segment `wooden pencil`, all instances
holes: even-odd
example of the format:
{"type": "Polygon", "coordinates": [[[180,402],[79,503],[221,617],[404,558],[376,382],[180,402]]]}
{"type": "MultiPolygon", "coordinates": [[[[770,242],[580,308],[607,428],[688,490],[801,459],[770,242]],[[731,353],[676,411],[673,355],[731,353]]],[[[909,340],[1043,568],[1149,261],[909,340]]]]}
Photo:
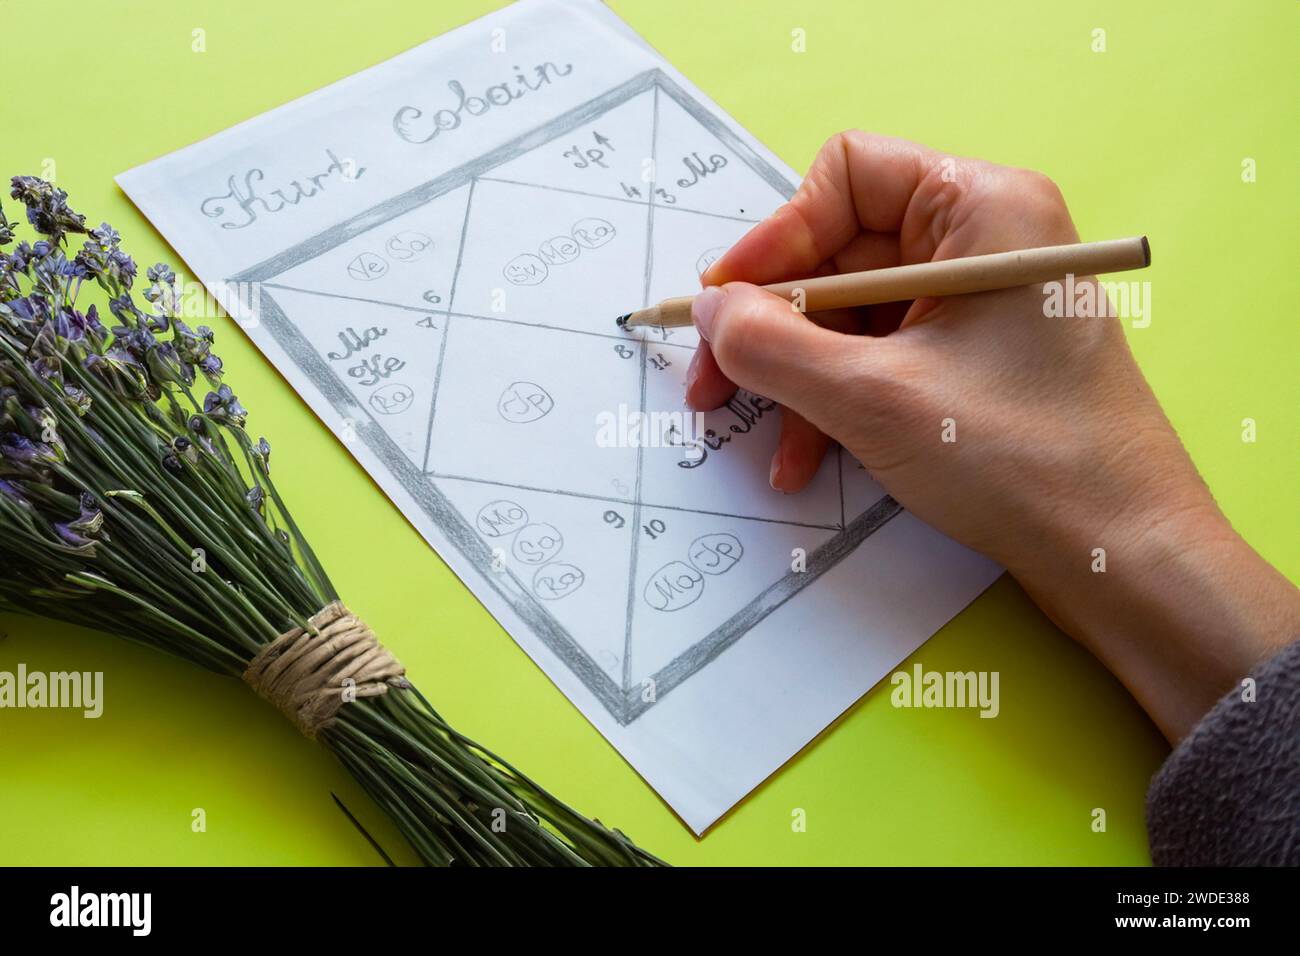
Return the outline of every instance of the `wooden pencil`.
{"type": "MultiPolygon", "coordinates": [[[[795,304],[804,313],[930,297],[955,295],[1012,288],[1058,279],[1068,274],[1080,276],[1104,274],[1145,268],[1151,263],[1150,248],[1146,236],[1121,239],[1042,247],[776,283],[762,288],[795,304]]],[[[624,329],[641,326],[682,327],[691,325],[692,295],[666,299],[656,305],[620,316],[616,324],[624,329]]]]}

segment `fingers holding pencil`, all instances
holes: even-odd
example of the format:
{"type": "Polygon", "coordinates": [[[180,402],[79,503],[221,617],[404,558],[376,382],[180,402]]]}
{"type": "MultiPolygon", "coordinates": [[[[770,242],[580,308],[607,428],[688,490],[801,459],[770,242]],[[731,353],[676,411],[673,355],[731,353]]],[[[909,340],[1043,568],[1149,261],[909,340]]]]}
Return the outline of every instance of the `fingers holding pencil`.
{"type": "Polygon", "coordinates": [[[685,325],[695,316],[704,340],[688,374],[687,401],[694,409],[713,409],[730,398],[737,383],[801,412],[785,415],[781,440],[772,465],[773,487],[793,492],[811,480],[830,441],[819,432],[833,429],[833,409],[845,403],[826,393],[856,380],[839,366],[871,360],[862,346],[818,327],[882,336],[922,321],[938,303],[966,293],[1028,286],[1072,274],[1083,276],[1146,267],[1151,257],[1144,237],[1082,245],[1056,185],[1038,173],[947,156],[913,143],[852,131],[830,139],[792,200],[748,233],[704,275],[704,285],[743,280],[766,283],[767,294],[737,281],[719,298],[708,294],[671,300],[627,317],[627,328],[640,324],[685,325]],[[711,305],[723,319],[698,318],[711,305]],[[800,301],[804,317],[791,310],[789,300],[800,301]]]}
{"type": "MultiPolygon", "coordinates": [[[[914,188],[933,158],[932,151],[915,143],[855,130],[834,135],[823,145],[794,198],[753,228],[707,271],[701,281],[706,286],[739,281],[761,283],[890,267],[899,265],[898,231],[914,188]]],[[[783,412],[781,439],[771,467],[771,484],[780,491],[795,492],[812,479],[831,440],[799,415],[783,412]]],[[[721,369],[705,341],[687,373],[687,404],[698,410],[715,409],[731,398],[737,386],[721,369]]],[[[907,308],[906,302],[866,308],[834,310],[819,314],[812,320],[841,333],[880,335],[897,328],[907,308]]]]}
{"type": "MultiPolygon", "coordinates": [[[[781,410],[781,430],[778,445],[770,466],[769,481],[773,489],[787,493],[798,492],[811,481],[833,441],[820,429],[785,404],[781,410]]],[[[731,374],[724,372],[714,354],[712,345],[703,336],[686,373],[686,402],[693,410],[706,411],[720,407],[732,398],[737,389],[736,380],[750,373],[744,371],[743,357],[731,363],[731,374]]],[[[838,334],[878,334],[872,328],[877,317],[896,326],[903,313],[898,310],[896,318],[871,315],[889,306],[870,309],[846,309],[832,310],[802,317],[803,324],[811,322],[838,334]]],[[[760,287],[734,281],[721,289],[738,293],[733,303],[754,294],[758,316],[767,308],[776,309],[779,321],[792,314],[790,303],[762,291],[760,287]]],[[[751,323],[741,334],[765,336],[764,327],[751,323]]],[[[828,264],[817,270],[819,275],[832,274],[834,269],[828,264]]],[[[782,346],[778,335],[770,344],[778,351],[782,346]]]]}
{"type": "Polygon", "coordinates": [[[798,491],[812,478],[830,442],[824,433],[831,423],[818,418],[810,422],[797,410],[829,408],[849,369],[863,364],[862,349],[869,347],[865,339],[823,327],[792,309],[790,303],[750,284],[738,282],[706,289],[695,297],[694,320],[701,339],[701,357],[687,391],[688,404],[700,410],[715,408],[730,398],[738,383],[783,405],[782,436],[771,468],[771,482],[778,491],[798,491]]]}

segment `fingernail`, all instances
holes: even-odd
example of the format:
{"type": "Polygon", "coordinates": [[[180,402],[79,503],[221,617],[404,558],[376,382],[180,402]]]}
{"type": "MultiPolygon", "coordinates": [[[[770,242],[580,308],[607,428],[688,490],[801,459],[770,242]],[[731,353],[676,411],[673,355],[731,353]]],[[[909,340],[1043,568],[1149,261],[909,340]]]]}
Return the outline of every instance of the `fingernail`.
{"type": "Polygon", "coordinates": [[[685,388],[688,395],[693,387],[698,376],[699,352],[697,351],[692,354],[685,377],[685,388]]]}
{"type": "Polygon", "coordinates": [[[692,318],[699,334],[705,341],[711,341],[712,327],[713,321],[717,311],[726,294],[720,287],[708,287],[694,297],[692,305],[692,318]]]}
{"type": "Polygon", "coordinates": [[[778,484],[782,467],[782,452],[779,448],[774,454],[772,459],[769,476],[769,484],[775,491],[784,491],[778,484]]]}

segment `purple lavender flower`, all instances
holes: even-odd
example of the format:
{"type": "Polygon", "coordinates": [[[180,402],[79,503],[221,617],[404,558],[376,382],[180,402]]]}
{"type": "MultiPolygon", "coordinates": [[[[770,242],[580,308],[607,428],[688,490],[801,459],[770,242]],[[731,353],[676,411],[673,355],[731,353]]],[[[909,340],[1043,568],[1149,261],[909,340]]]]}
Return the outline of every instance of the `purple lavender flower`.
{"type": "Polygon", "coordinates": [[[93,496],[88,492],[82,492],[79,498],[79,517],[74,521],[70,523],[70,527],[75,530],[90,535],[95,535],[99,534],[104,520],[102,512],[93,496]]]}
{"type": "Polygon", "coordinates": [[[15,432],[8,432],[0,436],[0,457],[12,463],[30,464],[38,460],[40,456],[40,449],[36,443],[22,434],[15,432]]]}
{"type": "Polygon", "coordinates": [[[52,238],[56,243],[62,240],[65,233],[86,233],[84,216],[76,213],[67,206],[67,193],[36,177],[15,176],[11,181],[11,196],[25,204],[29,223],[39,232],[52,238]]]}
{"type": "Polygon", "coordinates": [[[16,483],[0,478],[0,494],[21,506],[28,508],[32,507],[31,503],[16,483]]]}
{"type": "Polygon", "coordinates": [[[87,240],[80,251],[76,254],[75,261],[84,269],[87,276],[98,279],[103,275],[106,264],[106,255],[102,246],[96,240],[87,240]]]}
{"type": "Polygon", "coordinates": [[[178,459],[189,463],[192,465],[198,462],[198,453],[193,442],[188,438],[184,436],[179,436],[174,438],[171,444],[172,451],[176,455],[178,459]]]}
{"type": "Polygon", "coordinates": [[[100,226],[89,231],[89,236],[93,238],[97,243],[106,248],[116,248],[120,242],[120,234],[108,222],[103,222],[100,226]]]}
{"type": "Polygon", "coordinates": [[[68,384],[64,386],[64,394],[67,401],[79,417],[84,417],[91,407],[92,400],[89,394],[77,386],[68,384]]]}
{"type": "Polygon", "coordinates": [[[137,325],[143,316],[132,300],[129,294],[124,293],[111,299],[108,304],[111,314],[125,325],[113,329],[114,336],[125,334],[137,325]]]}
{"type": "Polygon", "coordinates": [[[14,228],[15,224],[8,220],[4,212],[2,207],[0,207],[0,246],[7,245],[12,242],[15,236],[14,228]]]}
{"type": "Polygon", "coordinates": [[[149,371],[154,382],[160,384],[182,383],[189,386],[194,380],[193,367],[180,360],[175,347],[172,343],[157,343],[145,351],[145,364],[149,371]]]}
{"type": "Polygon", "coordinates": [[[241,405],[229,386],[223,384],[214,392],[209,392],[205,398],[204,405],[204,411],[213,419],[233,426],[242,428],[246,421],[247,412],[241,405]]]}
{"type": "Polygon", "coordinates": [[[14,176],[11,180],[11,197],[24,203],[29,204],[40,201],[43,189],[49,189],[48,184],[36,177],[24,176],[14,176]]]}
{"type": "Polygon", "coordinates": [[[83,551],[88,554],[93,555],[95,550],[95,541],[81,534],[72,528],[70,523],[55,523],[54,528],[56,533],[66,544],[75,549],[83,551]]]}
{"type": "Polygon", "coordinates": [[[129,289],[133,283],[137,269],[135,262],[130,256],[120,250],[114,249],[109,253],[107,263],[107,273],[115,278],[125,287],[129,289]]]}
{"type": "Polygon", "coordinates": [[[77,518],[70,521],[55,524],[55,532],[65,543],[90,555],[94,555],[98,539],[107,539],[102,532],[104,516],[93,496],[84,491],[80,496],[79,503],[80,512],[77,518]]]}
{"type": "Polygon", "coordinates": [[[36,296],[29,296],[11,300],[7,304],[13,315],[22,322],[30,326],[34,327],[44,323],[48,309],[48,305],[44,299],[36,296]]]}
{"type": "Polygon", "coordinates": [[[211,386],[217,386],[220,381],[223,371],[223,362],[218,356],[210,354],[198,363],[198,368],[211,386]]]}
{"type": "Polygon", "coordinates": [[[26,270],[28,260],[32,255],[32,249],[30,244],[25,240],[18,243],[10,255],[12,267],[15,271],[22,272],[26,270]]]}
{"type": "Polygon", "coordinates": [[[40,475],[43,471],[39,466],[57,463],[63,455],[52,446],[43,442],[34,441],[20,433],[11,431],[0,436],[0,468],[9,474],[30,475],[40,475]]]}
{"type": "Polygon", "coordinates": [[[165,286],[172,286],[175,284],[176,276],[175,272],[171,270],[169,266],[163,263],[156,263],[155,265],[148,268],[146,272],[146,276],[150,282],[159,283],[165,286]]]}
{"type": "Polygon", "coordinates": [[[29,362],[29,366],[35,374],[45,381],[62,382],[62,363],[58,355],[43,355],[29,362]]]}
{"type": "Polygon", "coordinates": [[[218,387],[222,371],[222,361],[210,351],[213,335],[211,329],[201,325],[196,332],[178,319],[173,322],[173,340],[181,362],[199,369],[213,388],[218,387]]]}

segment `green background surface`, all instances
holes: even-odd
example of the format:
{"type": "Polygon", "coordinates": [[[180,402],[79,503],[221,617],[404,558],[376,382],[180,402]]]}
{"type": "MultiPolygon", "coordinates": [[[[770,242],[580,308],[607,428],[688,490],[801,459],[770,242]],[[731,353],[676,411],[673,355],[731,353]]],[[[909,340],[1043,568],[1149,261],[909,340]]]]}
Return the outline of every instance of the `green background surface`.
{"type": "MultiPolygon", "coordinates": [[[[1128,332],[1140,362],[1219,502],[1240,532],[1293,580],[1300,579],[1296,493],[1300,485],[1300,325],[1296,325],[1300,5],[1291,0],[1240,3],[836,2],[617,0],[610,5],[691,79],[796,169],[804,170],[827,135],[852,125],[912,138],[945,150],[1045,170],[1061,185],[1085,240],[1149,233],[1154,251],[1151,327],[1128,332]],[[1244,157],[1257,160],[1258,182],[1241,181],[1244,157]],[[1245,417],[1258,421],[1258,442],[1241,441],[1245,417]],[[791,51],[793,29],[806,30],[806,53],[791,51]],[[1106,29],[1106,52],[1091,51],[1093,29],[1106,29]]],[[[394,650],[443,714],[569,800],[677,864],[1145,864],[1144,787],[1167,752],[1162,739],[1116,680],[1042,616],[1005,576],[913,656],[929,669],[1000,670],[1002,714],[892,709],[886,685],[874,691],[698,841],[509,638],[232,323],[220,320],[217,345],[254,431],[274,441],[280,485],[343,595],[394,650]],[[1107,832],[1092,832],[1092,808],[1107,810],[1107,832]],[[794,809],[806,811],[807,832],[792,832],[794,809]]],[[[240,684],[97,633],[0,616],[0,670],[103,670],[106,712],[98,721],[60,710],[0,710],[0,864],[373,864],[379,859],[329,800],[334,790],[402,862],[413,857],[340,767],[240,684]],[[208,830],[191,832],[191,810],[202,807],[208,830]]],[[[499,6],[487,1],[132,0],[43,4],[1,0],[6,87],[0,173],[55,174],[79,211],[117,225],[141,267],[160,259],[182,265],[111,180],[118,173],[369,66],[499,6]],[[191,51],[193,29],[206,30],[206,53],[191,51]]]]}

